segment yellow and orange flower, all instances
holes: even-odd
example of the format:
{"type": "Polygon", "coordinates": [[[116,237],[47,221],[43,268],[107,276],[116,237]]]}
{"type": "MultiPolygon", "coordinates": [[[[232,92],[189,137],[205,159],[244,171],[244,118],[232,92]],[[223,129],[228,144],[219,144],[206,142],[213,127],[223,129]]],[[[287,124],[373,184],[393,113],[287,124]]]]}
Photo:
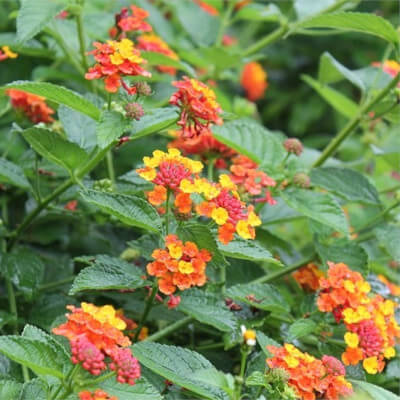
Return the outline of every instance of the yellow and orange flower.
{"type": "Polygon", "coordinates": [[[285,370],[289,373],[289,377],[288,384],[293,388],[301,400],[314,400],[318,398],[329,400],[339,400],[339,396],[345,396],[352,393],[352,384],[345,379],[345,369],[341,362],[334,357],[330,356],[324,356],[321,361],[312,356],[307,353],[303,353],[291,344],[286,344],[282,347],[267,346],[268,351],[273,354],[273,357],[267,359],[267,363],[270,368],[281,368],[285,370]]]}
{"type": "Polygon", "coordinates": [[[378,279],[387,286],[392,296],[400,296],[400,286],[395,284],[391,282],[384,276],[380,274],[379,276],[378,274],[378,279]]]}
{"type": "Polygon", "coordinates": [[[152,31],[152,26],[144,19],[148,18],[149,14],[147,11],[137,6],[131,5],[129,10],[127,7],[121,9],[120,13],[115,15],[115,25],[110,31],[110,36],[115,37],[122,32],[121,38],[128,32],[135,32],[139,31],[144,32],[148,32],[152,31]]]}
{"type": "Polygon", "coordinates": [[[14,89],[10,89],[5,92],[10,98],[11,103],[12,107],[23,112],[26,116],[29,119],[35,124],[40,122],[47,123],[54,121],[54,120],[51,116],[55,111],[46,104],[44,97],[39,96],[32,94],[19,90],[14,89]]]}
{"type": "Polygon", "coordinates": [[[250,62],[245,65],[242,71],[241,78],[241,84],[244,89],[246,93],[247,98],[251,101],[256,101],[262,98],[268,86],[267,77],[267,73],[258,62],[250,62]]]}
{"type": "Polygon", "coordinates": [[[149,77],[152,75],[141,66],[147,61],[141,57],[140,52],[131,40],[125,38],[119,41],[107,41],[107,43],[94,42],[95,49],[88,54],[93,54],[94,58],[97,62],[85,75],[85,78],[89,80],[104,78],[105,88],[109,93],[115,93],[121,85],[130,95],[135,94],[137,90],[136,86],[129,87],[122,78],[122,76],[139,76],[149,77]]]}
{"type": "Polygon", "coordinates": [[[79,400],[118,400],[117,396],[112,396],[102,390],[98,389],[93,392],[87,391],[83,391],[79,393],[79,400]]]}
{"type": "MultiPolygon", "coordinates": [[[[141,35],[137,39],[138,43],[137,48],[141,50],[146,51],[158,53],[162,54],[174,60],[178,60],[179,58],[177,54],[172,50],[166,42],[154,33],[141,35]]],[[[176,75],[176,68],[170,66],[160,65],[156,68],[161,72],[166,73],[172,75],[176,75]]]]}
{"type": "Polygon", "coordinates": [[[216,100],[216,96],[213,90],[203,83],[195,79],[190,79],[184,76],[183,80],[173,82],[173,85],[179,90],[170,97],[170,104],[174,105],[180,108],[180,119],[177,123],[182,129],[183,137],[191,137],[200,135],[205,132],[208,131],[211,123],[219,125],[223,123],[222,119],[219,115],[222,111],[220,106],[216,100]]]}
{"type": "Polygon", "coordinates": [[[151,256],[156,260],[147,265],[147,271],[150,275],[158,278],[158,282],[159,290],[164,294],[169,295],[174,293],[177,289],[184,290],[194,286],[203,286],[206,282],[206,268],[207,264],[211,259],[211,254],[205,249],[199,250],[196,244],[189,241],[184,243],[175,235],[168,235],[165,239],[166,249],[155,249],[151,256]]]}
{"type": "Polygon", "coordinates": [[[325,274],[320,270],[316,264],[312,263],[308,263],[307,265],[301,268],[293,273],[293,277],[304,290],[317,291],[320,287],[320,280],[325,274]]]}
{"type": "Polygon", "coordinates": [[[8,59],[14,59],[18,57],[18,54],[12,51],[9,46],[2,46],[0,49],[0,62],[5,60],[8,59]]]}

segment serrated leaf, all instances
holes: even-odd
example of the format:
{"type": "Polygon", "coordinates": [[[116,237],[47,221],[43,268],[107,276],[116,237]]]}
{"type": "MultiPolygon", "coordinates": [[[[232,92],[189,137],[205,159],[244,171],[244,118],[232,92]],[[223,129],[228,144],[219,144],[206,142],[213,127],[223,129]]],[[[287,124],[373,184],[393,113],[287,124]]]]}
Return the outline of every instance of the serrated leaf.
{"type": "Polygon", "coordinates": [[[48,400],[48,387],[47,383],[40,379],[34,379],[29,381],[24,384],[20,395],[17,400],[48,400]]]}
{"type": "Polygon", "coordinates": [[[312,184],[318,186],[345,198],[346,200],[368,204],[380,204],[379,195],[375,187],[371,184],[367,178],[358,172],[350,169],[331,167],[322,167],[311,170],[310,176],[312,184]]]}
{"type": "Polygon", "coordinates": [[[47,99],[59,104],[63,104],[75,110],[87,115],[95,120],[100,120],[100,110],[92,103],[79,94],[71,90],[64,87],[45,82],[15,81],[0,88],[0,93],[8,89],[17,89],[45,97],[47,99]]]}
{"type": "Polygon", "coordinates": [[[302,75],[302,79],[310,86],[336,110],[346,117],[351,118],[358,112],[358,105],[350,99],[341,93],[332,88],[327,85],[323,84],[307,75],[302,75]]]}
{"type": "Polygon", "coordinates": [[[226,293],[228,297],[234,300],[246,303],[258,309],[279,313],[285,313],[289,312],[289,306],[280,293],[278,289],[271,285],[262,283],[251,283],[247,284],[238,284],[227,289],[226,293]]]}
{"type": "Polygon", "coordinates": [[[237,328],[237,321],[233,314],[226,306],[223,300],[215,294],[194,288],[189,290],[184,291],[181,296],[181,301],[179,305],[178,310],[192,317],[198,321],[208,325],[210,325],[221,331],[228,332],[237,328]]]}
{"type": "Polygon", "coordinates": [[[135,266],[123,260],[105,255],[100,259],[96,259],[93,265],[82,269],[75,279],[70,290],[69,294],[74,295],[79,292],[86,290],[109,290],[132,289],[143,287],[150,284],[149,282],[142,278],[144,272],[135,266]]]}
{"type": "Polygon", "coordinates": [[[251,119],[239,119],[227,122],[220,126],[213,126],[212,131],[216,139],[240,153],[247,156],[257,163],[267,166],[273,166],[281,163],[285,156],[286,152],[276,135],[251,119]]]}
{"type": "Polygon", "coordinates": [[[35,0],[34,2],[30,0],[21,0],[21,7],[19,10],[17,20],[17,37],[20,42],[24,42],[32,38],[44,28],[48,22],[49,22],[67,6],[66,1],[62,0],[35,0]]]}
{"type": "Polygon", "coordinates": [[[18,399],[18,397],[22,389],[23,385],[23,384],[16,381],[3,379],[1,380],[0,381],[0,399],[3,400],[13,400],[18,399]]]}
{"type": "Polygon", "coordinates": [[[190,350],[178,347],[143,341],[132,346],[134,356],[146,367],[174,383],[199,395],[206,399],[215,400],[228,400],[229,398],[226,392],[219,388],[203,381],[196,379],[194,375],[203,370],[209,370],[218,372],[209,361],[199,354],[190,350]]]}
{"type": "Polygon", "coordinates": [[[133,121],[131,129],[132,135],[134,138],[138,138],[154,133],[159,132],[174,124],[178,119],[178,114],[176,109],[171,107],[167,107],[165,108],[159,108],[153,109],[149,111],[138,121],[133,121]]]}
{"type": "Polygon", "coordinates": [[[88,154],[76,144],[68,141],[55,132],[47,129],[32,127],[21,132],[23,136],[35,151],[45,158],[55,163],[68,170],[72,174],[74,170],[88,160],[88,154]]]}
{"type": "Polygon", "coordinates": [[[399,247],[400,239],[400,227],[393,225],[387,225],[385,226],[379,227],[375,230],[380,245],[387,250],[387,251],[395,261],[400,262],[400,245],[399,247]]]}
{"type": "Polygon", "coordinates": [[[272,357],[272,354],[268,351],[267,346],[272,346],[281,347],[281,344],[270,338],[262,332],[260,331],[256,331],[256,338],[259,345],[267,357],[272,357]]]}
{"type": "Polygon", "coordinates": [[[312,320],[308,319],[299,319],[289,326],[288,333],[287,341],[292,342],[303,337],[308,335],[315,331],[316,327],[317,327],[316,323],[312,320]]]}
{"type": "Polygon", "coordinates": [[[19,364],[25,365],[38,375],[50,375],[60,378],[64,378],[62,360],[60,360],[57,353],[51,345],[38,340],[17,336],[0,336],[0,352],[19,364]]]}
{"type": "Polygon", "coordinates": [[[129,126],[129,121],[120,112],[114,111],[107,111],[107,110],[102,113],[96,129],[97,141],[99,147],[104,148],[106,147],[115,140],[119,138],[129,126]]]}
{"type": "Polygon", "coordinates": [[[281,195],[288,205],[300,213],[318,222],[329,226],[346,235],[348,234],[348,223],[343,211],[336,200],[330,195],[302,189],[292,189],[288,190],[282,191],[281,195]]]}
{"type": "Polygon", "coordinates": [[[349,400],[400,400],[400,397],[391,392],[388,391],[380,387],[364,381],[354,380],[349,380],[353,384],[354,394],[349,396],[349,400]]]}
{"type": "Polygon", "coordinates": [[[235,20],[258,21],[278,21],[281,16],[281,12],[279,8],[274,4],[263,5],[258,3],[252,3],[241,8],[235,15],[235,20]]]}
{"type": "Polygon", "coordinates": [[[124,223],[130,226],[134,226],[148,230],[153,232],[160,233],[162,229],[162,225],[161,220],[156,210],[147,202],[139,197],[101,192],[93,190],[88,190],[80,194],[85,201],[98,206],[101,210],[114,216],[124,223]]]}
{"type": "Polygon", "coordinates": [[[19,166],[4,158],[0,158],[0,182],[10,184],[19,187],[23,189],[30,190],[31,188],[30,184],[25,175],[23,169],[19,166]]]}
{"type": "Polygon", "coordinates": [[[339,30],[359,32],[380,37],[396,45],[399,41],[398,34],[393,26],[385,19],[377,15],[369,13],[349,12],[338,12],[336,13],[328,14],[317,16],[307,19],[300,23],[296,24],[296,28],[330,28],[339,30]]]}

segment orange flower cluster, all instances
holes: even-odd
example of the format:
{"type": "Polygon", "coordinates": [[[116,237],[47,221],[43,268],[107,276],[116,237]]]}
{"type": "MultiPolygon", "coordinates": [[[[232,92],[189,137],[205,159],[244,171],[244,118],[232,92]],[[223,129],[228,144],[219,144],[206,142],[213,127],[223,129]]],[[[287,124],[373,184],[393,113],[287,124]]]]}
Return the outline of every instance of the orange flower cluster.
{"type": "Polygon", "coordinates": [[[199,135],[209,130],[210,123],[221,125],[223,122],[219,115],[222,111],[216,100],[216,96],[213,90],[203,83],[197,80],[184,77],[184,80],[172,82],[179,90],[173,94],[170,99],[169,103],[180,108],[180,119],[177,123],[182,129],[183,137],[191,137],[199,135]]]}
{"type": "Polygon", "coordinates": [[[164,294],[169,295],[175,292],[177,287],[180,290],[184,290],[194,286],[203,286],[206,282],[206,265],[211,259],[211,254],[205,249],[199,250],[196,244],[188,241],[184,243],[175,235],[168,235],[165,239],[166,249],[157,249],[153,251],[152,256],[155,260],[147,265],[147,273],[158,278],[159,290],[164,294]]]}
{"type": "Polygon", "coordinates": [[[110,357],[109,369],[116,371],[118,382],[134,385],[136,380],[140,377],[140,366],[138,362],[132,355],[128,347],[132,342],[121,332],[127,328],[126,322],[120,317],[115,309],[110,305],[99,307],[89,303],[81,303],[81,308],[77,308],[73,306],[66,306],[72,312],[67,315],[67,322],[53,329],[54,334],[65,336],[70,342],[72,355],[71,359],[74,364],[82,363],[82,367],[94,375],[98,375],[107,368],[106,361],[106,357],[110,357]]]}
{"type": "Polygon", "coordinates": [[[267,363],[270,368],[281,368],[285,370],[289,373],[289,378],[288,383],[296,392],[300,399],[305,400],[325,399],[326,400],[339,400],[339,396],[344,396],[352,394],[352,384],[345,379],[345,369],[341,362],[334,357],[330,356],[324,356],[321,361],[312,356],[307,353],[303,353],[291,344],[284,344],[284,347],[267,346],[268,351],[272,353],[273,357],[267,359],[267,363]]]}
{"type": "Polygon", "coordinates": [[[205,1],[201,0],[195,0],[193,1],[206,12],[211,15],[216,16],[220,15],[219,14],[219,13],[218,9],[217,9],[210,4],[205,1]]]}
{"type": "Polygon", "coordinates": [[[9,47],[10,46],[4,46],[0,48],[0,62],[10,58],[11,59],[17,58],[18,56],[18,54],[13,52],[9,47]]]}
{"type": "Polygon", "coordinates": [[[325,275],[318,267],[318,266],[313,263],[310,263],[296,271],[292,275],[293,277],[304,290],[317,291],[320,287],[320,279],[325,275]]]}
{"type": "MultiPolygon", "coordinates": [[[[154,34],[145,34],[138,37],[137,42],[138,40],[138,49],[145,51],[148,51],[162,54],[174,60],[178,60],[179,58],[177,54],[171,49],[165,41],[158,36],[154,34]]],[[[157,68],[160,72],[166,73],[172,75],[176,75],[176,68],[169,66],[158,65],[157,68]]]]}
{"type": "Polygon", "coordinates": [[[105,88],[109,93],[115,93],[121,85],[130,95],[135,94],[137,90],[136,86],[129,87],[123,80],[121,76],[133,76],[140,75],[146,77],[151,77],[151,73],[142,68],[141,64],[147,62],[140,55],[140,50],[137,49],[132,41],[126,38],[119,41],[107,41],[107,43],[94,42],[95,49],[88,54],[93,54],[94,58],[97,62],[85,75],[85,78],[89,80],[104,78],[105,88]]]}
{"type": "Polygon", "coordinates": [[[400,286],[397,285],[391,282],[384,276],[380,274],[379,276],[378,274],[378,279],[387,286],[392,296],[400,296],[400,286]]]}
{"type": "Polygon", "coordinates": [[[145,19],[150,15],[147,11],[137,6],[131,5],[130,10],[126,7],[122,8],[120,12],[115,15],[115,25],[110,29],[109,33],[112,38],[119,36],[121,38],[125,37],[127,32],[135,32],[139,31],[144,32],[148,32],[152,31],[152,27],[145,19]]]}
{"type": "Polygon", "coordinates": [[[54,121],[54,120],[51,116],[55,111],[48,106],[45,101],[45,98],[19,90],[14,89],[10,89],[5,92],[10,98],[11,103],[12,107],[23,112],[26,116],[28,118],[35,124],[40,122],[47,123],[54,121]]]}
{"type": "Polygon", "coordinates": [[[241,78],[241,84],[244,89],[246,93],[247,98],[251,101],[256,101],[262,98],[268,86],[267,77],[267,73],[258,62],[250,62],[245,65],[242,71],[241,78]]]}
{"type": "Polygon", "coordinates": [[[320,279],[321,292],[317,301],[318,307],[321,311],[333,313],[337,322],[344,321],[347,331],[344,337],[347,346],[346,350],[342,355],[343,362],[347,365],[355,365],[362,361],[364,369],[372,375],[382,371],[385,365],[384,359],[392,358],[395,354],[395,348],[396,339],[400,338],[400,328],[395,319],[395,309],[398,305],[390,300],[386,300],[380,295],[368,295],[370,291],[370,286],[358,272],[351,271],[344,263],[335,264],[330,263],[327,278],[320,279]]]}
{"type": "Polygon", "coordinates": [[[79,392],[79,399],[82,400],[117,400],[119,399],[115,396],[111,396],[106,392],[102,390],[98,389],[94,392],[86,391],[79,392]]]}

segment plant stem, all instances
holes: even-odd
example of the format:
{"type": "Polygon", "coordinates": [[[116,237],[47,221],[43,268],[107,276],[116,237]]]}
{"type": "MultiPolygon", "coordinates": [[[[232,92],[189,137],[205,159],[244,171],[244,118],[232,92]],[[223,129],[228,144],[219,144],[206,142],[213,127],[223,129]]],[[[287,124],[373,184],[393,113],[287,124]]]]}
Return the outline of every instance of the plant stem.
{"type": "Polygon", "coordinates": [[[77,16],[76,14],[76,19],[78,34],[79,42],[80,46],[81,62],[84,69],[86,72],[88,69],[88,64],[86,54],[86,48],[84,31],[83,27],[82,10],[81,10],[77,16]]]}
{"type": "Polygon", "coordinates": [[[220,46],[222,42],[223,36],[225,29],[229,24],[230,22],[230,18],[234,9],[236,2],[234,1],[230,1],[222,18],[220,22],[215,45],[220,46]]]}
{"type": "Polygon", "coordinates": [[[115,172],[114,167],[112,150],[109,150],[106,155],[106,159],[108,175],[111,181],[113,189],[115,186],[115,172]]]}
{"type": "Polygon", "coordinates": [[[6,283],[8,299],[9,303],[9,308],[10,312],[13,316],[15,321],[14,322],[14,334],[18,334],[18,314],[16,298],[14,289],[11,281],[10,278],[6,277],[5,279],[6,283]]]}
{"type": "Polygon", "coordinates": [[[145,341],[151,341],[153,342],[161,339],[171,334],[176,331],[193,322],[193,318],[188,316],[181,319],[161,330],[150,336],[145,339],[145,341]]]}
{"type": "Polygon", "coordinates": [[[39,159],[39,158],[38,154],[35,154],[35,189],[38,203],[42,202],[41,201],[40,182],[40,177],[38,169],[39,159]]]}
{"type": "Polygon", "coordinates": [[[237,396],[237,400],[239,400],[241,399],[241,395],[243,384],[245,371],[246,367],[246,363],[248,354],[247,348],[243,348],[245,347],[243,345],[241,348],[241,360],[240,371],[239,375],[240,379],[239,383],[237,396]]]}
{"type": "Polygon", "coordinates": [[[369,101],[364,102],[364,104],[360,106],[359,111],[344,127],[331,141],[328,145],[323,151],[319,158],[315,162],[312,167],[314,168],[322,165],[338,148],[341,144],[354,130],[358,126],[362,119],[365,113],[366,113],[376,104],[388,94],[392,89],[396,87],[400,77],[399,73],[382,91],[375,96],[369,101]]]}
{"type": "Polygon", "coordinates": [[[214,173],[214,167],[216,159],[213,156],[211,159],[210,157],[208,161],[207,172],[208,180],[213,181],[214,173]]]}
{"type": "Polygon", "coordinates": [[[218,343],[213,343],[205,345],[201,345],[196,347],[195,348],[196,351],[205,350],[210,350],[215,349],[222,348],[226,345],[222,342],[218,343]]]}
{"type": "Polygon", "coordinates": [[[166,235],[170,234],[169,233],[169,216],[170,210],[169,206],[170,196],[170,189],[167,189],[166,207],[165,222],[165,227],[166,235]]]}
{"type": "Polygon", "coordinates": [[[114,376],[115,376],[115,371],[112,371],[97,378],[81,382],[80,386],[85,386],[90,384],[92,387],[92,385],[96,385],[114,376]]]}
{"type": "Polygon", "coordinates": [[[384,194],[389,192],[393,192],[397,190],[400,190],[400,184],[397,184],[397,185],[384,189],[380,190],[379,193],[380,194],[384,194]]]}
{"type": "Polygon", "coordinates": [[[76,277],[73,276],[69,277],[59,281],[47,283],[47,284],[40,285],[39,290],[40,291],[44,291],[53,289],[68,283],[72,282],[75,278],[76,277]]]}

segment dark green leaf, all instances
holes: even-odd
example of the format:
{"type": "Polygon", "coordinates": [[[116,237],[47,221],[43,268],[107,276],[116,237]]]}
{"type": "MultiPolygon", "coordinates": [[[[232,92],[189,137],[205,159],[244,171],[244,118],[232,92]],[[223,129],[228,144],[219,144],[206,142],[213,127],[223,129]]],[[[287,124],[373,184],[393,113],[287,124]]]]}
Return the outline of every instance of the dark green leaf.
{"type": "Polygon", "coordinates": [[[316,323],[312,320],[308,319],[300,319],[295,322],[289,326],[288,333],[287,341],[292,342],[298,339],[308,335],[315,331],[316,327],[317,327],[316,323]]]}
{"type": "Polygon", "coordinates": [[[101,116],[97,126],[96,132],[97,136],[97,142],[100,148],[104,148],[106,147],[115,140],[119,138],[129,126],[129,122],[120,112],[114,111],[104,111],[101,116]]]}
{"type": "Polygon", "coordinates": [[[0,158],[0,182],[9,184],[14,185],[23,189],[30,190],[31,187],[29,182],[26,178],[24,172],[21,167],[11,162],[4,158],[0,158]]]}

